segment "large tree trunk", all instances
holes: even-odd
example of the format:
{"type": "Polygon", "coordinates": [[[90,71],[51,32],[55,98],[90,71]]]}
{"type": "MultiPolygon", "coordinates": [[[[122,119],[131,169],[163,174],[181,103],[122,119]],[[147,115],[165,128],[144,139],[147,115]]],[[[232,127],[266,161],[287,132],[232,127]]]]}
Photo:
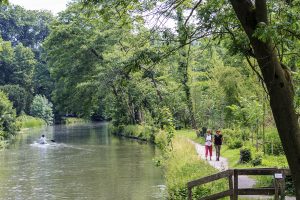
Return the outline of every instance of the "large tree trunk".
{"type": "Polygon", "coordinates": [[[275,46],[270,39],[265,42],[259,40],[253,36],[253,34],[258,25],[261,26],[268,26],[266,0],[256,0],[254,5],[251,0],[230,0],[235,12],[245,31],[249,39],[264,79],[270,98],[270,104],[276,124],[284,150],[292,173],[292,177],[296,188],[296,193],[297,199],[300,199],[300,133],[298,119],[294,107],[293,99],[294,99],[293,87],[289,73],[286,69],[282,67],[275,50],[275,46]]]}

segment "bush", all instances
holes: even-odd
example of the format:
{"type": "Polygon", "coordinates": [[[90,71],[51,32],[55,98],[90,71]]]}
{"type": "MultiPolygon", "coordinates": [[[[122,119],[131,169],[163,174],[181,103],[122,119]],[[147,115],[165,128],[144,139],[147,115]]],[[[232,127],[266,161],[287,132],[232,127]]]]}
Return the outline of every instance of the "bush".
{"type": "Polygon", "coordinates": [[[262,154],[258,153],[259,154],[256,154],[254,158],[251,162],[251,163],[253,166],[257,166],[262,164],[262,154]]]}
{"type": "Polygon", "coordinates": [[[237,149],[242,147],[243,146],[243,142],[239,139],[235,138],[237,139],[229,140],[227,143],[227,145],[229,149],[237,149]]]}
{"type": "Polygon", "coordinates": [[[155,138],[154,142],[158,147],[159,149],[164,150],[166,149],[164,148],[166,148],[168,144],[167,133],[165,131],[161,130],[159,130],[158,133],[155,134],[155,138]]]}
{"type": "Polygon", "coordinates": [[[285,180],[286,188],[286,193],[287,195],[291,195],[294,196],[296,194],[295,189],[292,178],[291,176],[286,176],[285,180]]]}
{"type": "Polygon", "coordinates": [[[69,125],[67,124],[75,124],[86,123],[89,121],[86,119],[74,117],[62,117],[61,123],[69,125]]]}
{"type": "Polygon", "coordinates": [[[38,117],[46,121],[47,124],[50,125],[53,123],[53,118],[52,103],[49,102],[46,97],[45,97],[41,95],[36,95],[33,100],[30,111],[31,115],[35,117],[38,117]]]}
{"type": "Polygon", "coordinates": [[[268,138],[268,140],[265,144],[265,149],[267,154],[272,155],[284,155],[284,152],[279,135],[276,129],[274,128],[272,129],[267,131],[266,134],[266,138],[268,138]]]}
{"type": "Polygon", "coordinates": [[[242,137],[242,131],[239,129],[223,129],[222,132],[223,136],[227,139],[225,140],[235,139],[233,138],[241,139],[242,137]]]}
{"type": "Polygon", "coordinates": [[[40,127],[46,125],[46,122],[44,120],[40,118],[34,117],[27,115],[23,114],[25,115],[22,115],[18,117],[17,118],[17,123],[19,127],[24,128],[40,127]]]}
{"type": "Polygon", "coordinates": [[[8,138],[12,135],[15,135],[17,131],[18,128],[16,122],[16,113],[11,102],[9,100],[7,96],[1,91],[0,92],[0,136],[4,138],[2,139],[6,139],[8,138]]]}
{"type": "Polygon", "coordinates": [[[240,163],[246,163],[250,162],[252,158],[251,155],[251,151],[249,149],[245,148],[246,149],[241,149],[240,152],[240,163]]]}
{"type": "Polygon", "coordinates": [[[143,139],[148,141],[153,142],[155,141],[155,137],[154,132],[156,132],[156,131],[153,127],[145,125],[131,125],[123,126],[125,125],[116,126],[110,125],[109,128],[109,132],[116,135],[121,135],[143,139]]]}

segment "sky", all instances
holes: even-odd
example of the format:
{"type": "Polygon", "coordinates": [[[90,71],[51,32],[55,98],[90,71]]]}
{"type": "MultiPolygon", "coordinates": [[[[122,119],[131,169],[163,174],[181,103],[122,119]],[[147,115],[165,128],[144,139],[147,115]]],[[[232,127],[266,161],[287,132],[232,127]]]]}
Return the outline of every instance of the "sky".
{"type": "Polygon", "coordinates": [[[9,0],[10,4],[20,5],[21,6],[28,10],[49,10],[54,14],[56,14],[66,8],[66,5],[69,0],[9,0]]]}

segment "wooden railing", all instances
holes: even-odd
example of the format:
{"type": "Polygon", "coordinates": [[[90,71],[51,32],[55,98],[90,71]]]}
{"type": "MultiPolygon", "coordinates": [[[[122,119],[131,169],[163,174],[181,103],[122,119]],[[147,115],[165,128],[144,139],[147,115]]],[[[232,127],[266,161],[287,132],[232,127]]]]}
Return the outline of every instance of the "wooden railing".
{"type": "Polygon", "coordinates": [[[209,176],[188,182],[187,186],[188,188],[188,200],[192,200],[192,188],[204,184],[224,178],[228,178],[228,190],[224,191],[204,197],[203,197],[198,200],[212,200],[221,198],[229,196],[231,200],[237,200],[239,195],[274,195],[276,200],[278,200],[280,194],[281,199],[285,199],[285,176],[290,175],[290,171],[288,169],[266,168],[256,168],[252,169],[231,169],[209,176]],[[256,188],[238,188],[238,175],[272,175],[274,178],[274,182],[273,187],[256,188]]]}

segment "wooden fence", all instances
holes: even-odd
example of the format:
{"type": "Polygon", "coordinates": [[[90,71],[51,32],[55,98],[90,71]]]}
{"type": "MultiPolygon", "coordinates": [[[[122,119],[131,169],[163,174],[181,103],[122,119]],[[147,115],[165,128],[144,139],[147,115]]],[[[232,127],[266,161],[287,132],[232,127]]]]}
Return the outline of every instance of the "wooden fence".
{"type": "Polygon", "coordinates": [[[288,169],[266,168],[255,168],[253,169],[231,169],[209,176],[188,182],[187,186],[188,188],[188,200],[192,200],[192,188],[197,186],[224,178],[227,178],[229,184],[228,190],[224,191],[204,197],[203,197],[198,200],[211,200],[218,199],[229,196],[231,200],[237,200],[239,195],[275,195],[275,200],[279,200],[279,194],[281,199],[285,199],[285,176],[290,175],[290,171],[288,169]],[[253,188],[238,188],[238,179],[239,175],[272,175],[274,182],[273,187],[253,188]]]}

